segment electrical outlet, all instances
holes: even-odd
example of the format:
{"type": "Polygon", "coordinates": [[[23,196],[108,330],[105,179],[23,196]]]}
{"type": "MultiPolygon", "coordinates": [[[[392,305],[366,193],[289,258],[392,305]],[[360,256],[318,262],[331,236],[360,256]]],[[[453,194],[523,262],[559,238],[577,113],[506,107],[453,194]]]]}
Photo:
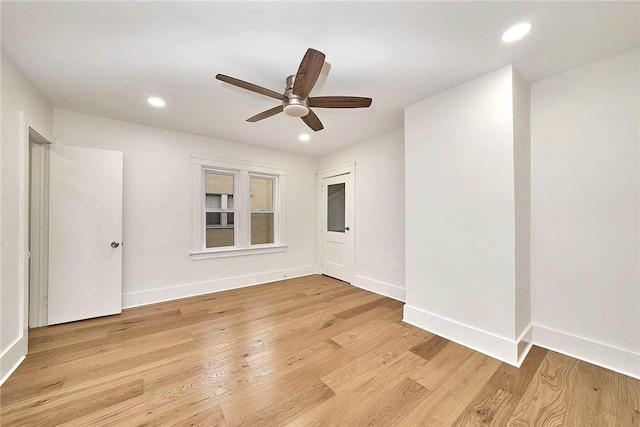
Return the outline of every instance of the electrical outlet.
{"type": "Polygon", "coordinates": [[[295,258],[291,258],[290,260],[291,266],[295,266],[296,264],[296,260],[295,258]]]}

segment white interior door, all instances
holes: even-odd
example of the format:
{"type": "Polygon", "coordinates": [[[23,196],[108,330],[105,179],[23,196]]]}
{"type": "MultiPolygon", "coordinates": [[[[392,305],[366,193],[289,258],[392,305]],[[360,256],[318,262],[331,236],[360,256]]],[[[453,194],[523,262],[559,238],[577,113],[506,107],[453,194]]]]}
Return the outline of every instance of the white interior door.
{"type": "Polygon", "coordinates": [[[353,194],[352,173],[322,179],[320,191],[322,215],[321,225],[322,229],[322,240],[321,273],[348,282],[352,281],[353,261],[353,194]]]}
{"type": "Polygon", "coordinates": [[[123,159],[121,152],[57,145],[50,145],[49,235],[48,325],[119,313],[122,308],[122,214],[123,159]]]}

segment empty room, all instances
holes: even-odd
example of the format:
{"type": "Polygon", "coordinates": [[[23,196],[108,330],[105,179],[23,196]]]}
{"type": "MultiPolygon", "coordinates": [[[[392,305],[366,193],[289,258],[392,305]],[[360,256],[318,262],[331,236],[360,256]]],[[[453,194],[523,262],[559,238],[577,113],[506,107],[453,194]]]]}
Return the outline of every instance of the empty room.
{"type": "Polygon", "coordinates": [[[0,1],[1,36],[0,263],[0,425],[5,426],[532,426],[640,426],[640,1],[278,1],[0,1]]]}

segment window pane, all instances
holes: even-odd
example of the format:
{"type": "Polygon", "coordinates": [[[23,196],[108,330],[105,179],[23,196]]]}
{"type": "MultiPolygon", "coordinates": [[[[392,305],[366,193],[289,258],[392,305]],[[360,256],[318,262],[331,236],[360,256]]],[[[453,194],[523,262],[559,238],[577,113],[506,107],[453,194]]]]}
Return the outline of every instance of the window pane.
{"type": "Polygon", "coordinates": [[[234,246],[234,231],[233,227],[222,228],[219,227],[215,228],[207,228],[206,233],[206,247],[210,248],[232,246],[234,246]]]}
{"type": "Polygon", "coordinates": [[[234,176],[219,173],[209,172],[205,172],[205,194],[211,194],[222,195],[224,194],[229,195],[233,195],[234,191],[234,176]]]}
{"type": "Polygon", "coordinates": [[[258,178],[252,177],[251,180],[251,210],[273,210],[273,180],[271,179],[258,178]]]}
{"type": "Polygon", "coordinates": [[[274,214],[270,213],[251,213],[251,245],[274,243],[274,214]]]}
{"type": "Polygon", "coordinates": [[[206,236],[206,247],[208,248],[230,246],[234,246],[234,213],[216,212],[208,212],[206,215],[207,219],[206,236]]]}
{"type": "Polygon", "coordinates": [[[233,226],[234,222],[234,213],[222,212],[206,212],[206,224],[207,228],[217,228],[224,227],[233,226]]]}
{"type": "Polygon", "coordinates": [[[328,185],[327,198],[327,229],[328,231],[345,233],[345,184],[343,183],[336,184],[328,185]]]}
{"type": "Polygon", "coordinates": [[[220,209],[221,207],[221,195],[211,194],[206,194],[205,205],[206,209],[220,209]]]}
{"type": "Polygon", "coordinates": [[[218,226],[220,226],[221,222],[220,213],[216,212],[207,212],[206,215],[206,223],[207,227],[218,226]]]}

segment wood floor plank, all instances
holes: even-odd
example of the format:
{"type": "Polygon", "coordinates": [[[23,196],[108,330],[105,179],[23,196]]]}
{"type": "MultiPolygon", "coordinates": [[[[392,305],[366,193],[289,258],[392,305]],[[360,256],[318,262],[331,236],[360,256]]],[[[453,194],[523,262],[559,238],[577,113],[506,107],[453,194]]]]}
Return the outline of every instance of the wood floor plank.
{"type": "Polygon", "coordinates": [[[378,333],[380,329],[392,323],[396,323],[401,320],[398,311],[388,311],[387,313],[376,318],[371,321],[333,337],[331,339],[342,347],[348,346],[354,342],[364,338],[378,333]]]}
{"type": "Polygon", "coordinates": [[[519,370],[467,348],[402,322],[402,304],[325,276],[314,275],[126,310],[122,314],[30,330],[28,357],[0,389],[0,424],[10,426],[181,426],[382,425],[414,426],[485,425],[527,425],[597,425],[640,426],[640,381],[535,347],[519,370]]]}
{"type": "Polygon", "coordinates": [[[334,315],[337,317],[343,319],[348,319],[380,306],[387,306],[388,302],[388,298],[380,297],[368,303],[359,305],[350,309],[339,312],[334,315]]]}
{"type": "Polygon", "coordinates": [[[441,351],[450,341],[446,339],[435,335],[427,340],[413,347],[409,350],[417,355],[427,360],[431,359],[441,351]]]}
{"type": "Polygon", "coordinates": [[[400,424],[424,426],[428,425],[439,426],[447,426],[452,424],[481,390],[499,367],[501,362],[479,353],[474,353],[449,377],[443,382],[415,407],[406,417],[401,419],[400,424]]]}
{"type": "Polygon", "coordinates": [[[268,354],[259,354],[250,356],[245,359],[248,365],[259,372],[264,373],[273,371],[286,372],[293,369],[297,369],[300,365],[328,358],[343,347],[331,340],[326,340],[286,357],[279,357],[275,354],[271,352],[268,354]]]}
{"type": "Polygon", "coordinates": [[[355,359],[325,376],[321,379],[336,393],[351,388],[352,384],[367,376],[372,371],[391,363],[417,342],[425,340],[425,332],[415,329],[404,328],[397,324],[392,324],[387,327],[374,339],[369,340],[358,347],[349,347],[344,350],[355,356],[359,354],[355,359]],[[366,352],[358,351],[371,342],[366,352]]]}
{"type": "Polygon", "coordinates": [[[564,425],[569,426],[597,427],[616,424],[618,402],[616,395],[620,375],[609,370],[584,362],[579,362],[573,387],[573,391],[567,405],[564,425]]]}
{"type": "Polygon", "coordinates": [[[21,426],[35,426],[58,425],[99,409],[106,408],[118,403],[143,394],[143,381],[135,380],[126,384],[108,387],[87,389],[82,392],[67,393],[63,391],[54,399],[42,399],[29,406],[21,408],[12,412],[3,414],[2,421],[4,425],[21,426]],[[86,404],[87,400],[91,402],[90,406],[86,404]]]}
{"type": "Polygon", "coordinates": [[[541,363],[509,421],[508,426],[562,426],[567,405],[571,395],[578,365],[578,360],[553,352],[549,351],[541,363]]]}
{"type": "Polygon", "coordinates": [[[408,378],[410,374],[424,365],[426,361],[413,353],[406,351],[390,359],[386,360],[378,365],[370,366],[368,370],[360,371],[358,375],[338,385],[334,385],[332,389],[339,394],[346,395],[359,395],[358,391],[367,384],[371,384],[374,381],[379,381],[384,387],[388,387],[398,382],[404,378],[408,378]]]}
{"type": "Polygon", "coordinates": [[[222,412],[227,420],[233,420],[229,423],[235,426],[284,425],[326,400],[334,396],[334,392],[321,381],[309,378],[301,379],[293,376],[277,382],[277,387],[269,387],[268,391],[258,387],[252,389],[250,394],[244,396],[242,400],[228,400],[221,403],[222,412]]]}
{"type": "MultiPolygon", "coordinates": [[[[353,318],[345,320],[337,319],[329,325],[326,320],[319,326],[326,326],[319,329],[304,331],[297,327],[295,329],[296,333],[285,334],[279,335],[277,331],[273,332],[276,338],[273,344],[260,353],[251,358],[253,366],[259,366],[277,359],[283,359],[308,347],[310,342],[320,342],[342,333],[378,317],[386,315],[390,310],[385,307],[379,307],[353,318]]],[[[295,322],[290,323],[293,326],[295,322]]]]}
{"type": "Polygon", "coordinates": [[[617,414],[615,426],[618,427],[640,427],[640,412],[636,411],[625,405],[619,405],[617,410],[617,414]]]}
{"type": "Polygon", "coordinates": [[[488,382],[496,387],[504,390],[513,396],[522,397],[548,351],[537,346],[533,346],[520,368],[503,363],[490,380],[488,382]]]}
{"type": "Polygon", "coordinates": [[[403,417],[403,415],[412,409],[416,403],[426,398],[430,391],[406,376],[400,383],[390,388],[387,386],[380,389],[378,395],[366,406],[362,405],[358,405],[358,410],[352,411],[350,415],[347,419],[345,425],[387,426],[393,424],[403,417]]]}
{"type": "Polygon", "coordinates": [[[52,379],[36,380],[14,385],[10,382],[6,387],[2,387],[0,400],[0,404],[6,407],[30,399],[37,399],[49,393],[57,393],[63,386],[67,376],[60,376],[52,379]]]}
{"type": "Polygon", "coordinates": [[[157,425],[160,426],[181,426],[188,427],[192,426],[197,427],[201,426],[212,427],[225,427],[228,425],[225,419],[221,409],[218,405],[211,406],[210,404],[206,404],[206,406],[202,408],[196,406],[192,407],[189,411],[182,414],[182,416],[160,421],[157,425]]]}
{"type": "Polygon", "coordinates": [[[495,386],[488,382],[455,421],[452,425],[457,427],[476,426],[505,426],[515,409],[518,399],[506,391],[495,386]]]}
{"type": "Polygon", "coordinates": [[[620,404],[628,407],[636,411],[640,412],[640,380],[632,378],[628,376],[623,375],[620,379],[619,384],[619,393],[618,397],[620,404]]]}
{"type": "Polygon", "coordinates": [[[441,351],[430,360],[422,367],[411,374],[410,378],[414,380],[430,390],[435,390],[445,381],[466,361],[475,353],[472,350],[452,342],[450,342],[442,348],[441,351]]]}

